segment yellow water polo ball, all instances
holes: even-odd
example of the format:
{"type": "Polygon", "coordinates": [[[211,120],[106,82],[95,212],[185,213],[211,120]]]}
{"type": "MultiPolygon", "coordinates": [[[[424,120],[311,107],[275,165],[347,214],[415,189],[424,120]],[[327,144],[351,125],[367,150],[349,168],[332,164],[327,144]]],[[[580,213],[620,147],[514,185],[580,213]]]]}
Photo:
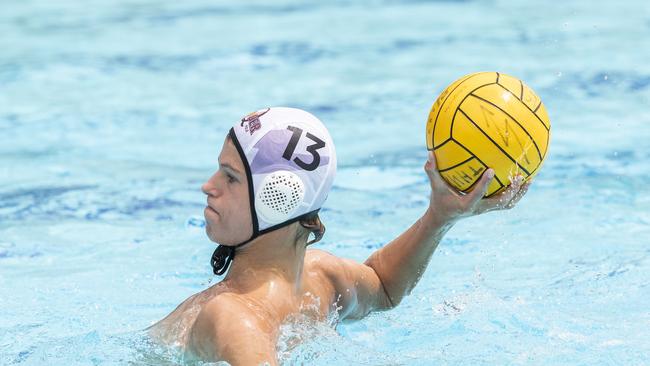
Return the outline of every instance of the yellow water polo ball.
{"type": "Polygon", "coordinates": [[[470,191],[486,169],[491,168],[495,170],[495,178],[489,185],[486,197],[501,192],[510,184],[510,178],[521,173],[525,181],[530,180],[538,171],[547,154],[550,138],[551,125],[544,105],[539,97],[533,90],[520,80],[511,76],[496,72],[479,72],[462,77],[451,84],[440,94],[430,111],[426,127],[427,148],[434,151],[438,169],[445,180],[462,192],[470,191]]]}

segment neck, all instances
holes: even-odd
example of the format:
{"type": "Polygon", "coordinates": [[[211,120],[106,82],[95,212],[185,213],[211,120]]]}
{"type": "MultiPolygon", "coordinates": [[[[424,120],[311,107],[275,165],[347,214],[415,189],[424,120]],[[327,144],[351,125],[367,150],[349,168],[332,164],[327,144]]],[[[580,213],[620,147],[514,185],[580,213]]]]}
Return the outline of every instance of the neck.
{"type": "Polygon", "coordinates": [[[306,248],[306,238],[296,243],[296,225],[289,226],[267,233],[257,238],[251,242],[237,249],[236,255],[224,280],[226,282],[243,292],[250,292],[267,285],[287,287],[295,294],[299,293],[302,285],[301,279],[306,248]]]}

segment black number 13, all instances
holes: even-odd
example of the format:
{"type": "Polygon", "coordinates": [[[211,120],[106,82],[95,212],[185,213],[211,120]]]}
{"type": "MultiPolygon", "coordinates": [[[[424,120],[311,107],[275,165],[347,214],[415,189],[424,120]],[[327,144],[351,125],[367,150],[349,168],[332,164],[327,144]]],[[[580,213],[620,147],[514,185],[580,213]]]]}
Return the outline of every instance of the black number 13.
{"type": "MultiPolygon", "coordinates": [[[[321,157],[317,151],[317,150],[325,147],[325,142],[319,138],[307,132],[305,136],[315,142],[315,143],[306,147],[307,152],[311,153],[313,159],[311,163],[306,163],[298,157],[293,159],[296,165],[307,171],[312,171],[319,167],[321,157]]],[[[291,160],[299,140],[303,132],[304,131],[300,128],[292,126],[288,126],[287,129],[293,132],[292,136],[283,154],[283,158],[287,160],[291,160]]]]}

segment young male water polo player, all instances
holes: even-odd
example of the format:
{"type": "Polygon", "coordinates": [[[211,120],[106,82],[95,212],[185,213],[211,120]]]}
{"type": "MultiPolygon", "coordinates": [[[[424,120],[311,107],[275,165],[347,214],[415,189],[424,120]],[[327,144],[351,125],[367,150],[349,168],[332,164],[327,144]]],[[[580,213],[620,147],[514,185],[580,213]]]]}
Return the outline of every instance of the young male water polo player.
{"type": "Polygon", "coordinates": [[[287,317],[304,309],[319,309],[309,315],[321,321],[338,310],[340,320],[361,319],[373,311],[387,310],[397,306],[418,282],[441,238],[459,219],[489,211],[513,207],[527,191],[528,184],[523,185],[518,177],[503,194],[482,200],[494,171],[488,170],[469,194],[461,195],[445,183],[437,171],[432,153],[424,167],[431,184],[430,203],[425,213],[409,228],[391,242],[375,252],[363,263],[337,257],[325,251],[305,248],[321,238],[325,229],[317,215],[331,187],[336,169],[336,156],[332,139],[324,126],[316,117],[302,110],[290,108],[269,108],[246,116],[230,130],[219,156],[219,168],[201,188],[208,198],[205,213],[207,236],[219,245],[212,258],[214,274],[228,273],[221,282],[187,299],[165,318],[150,328],[150,334],[163,342],[180,346],[190,354],[205,360],[223,360],[235,365],[277,364],[275,346],[281,324],[287,317]],[[310,233],[316,237],[308,242],[310,233]]]}

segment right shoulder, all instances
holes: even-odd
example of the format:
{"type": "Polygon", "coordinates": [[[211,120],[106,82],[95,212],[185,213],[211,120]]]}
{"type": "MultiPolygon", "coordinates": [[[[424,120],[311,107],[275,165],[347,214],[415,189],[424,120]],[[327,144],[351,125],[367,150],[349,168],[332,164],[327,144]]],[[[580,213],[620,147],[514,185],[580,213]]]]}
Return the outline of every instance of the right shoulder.
{"type": "Polygon", "coordinates": [[[232,364],[238,363],[243,357],[264,360],[271,362],[275,359],[275,353],[273,348],[268,346],[272,343],[271,335],[266,323],[261,321],[259,316],[246,305],[246,300],[240,295],[232,293],[221,293],[204,305],[200,311],[192,327],[188,347],[193,353],[205,360],[217,361],[224,360],[232,364]]]}
{"type": "Polygon", "coordinates": [[[344,268],[342,259],[326,251],[318,249],[310,249],[306,251],[305,260],[304,259],[306,269],[312,271],[316,271],[327,277],[331,280],[335,280],[344,268]]]}
{"type": "Polygon", "coordinates": [[[355,280],[360,274],[360,272],[367,271],[368,267],[355,261],[349,259],[336,256],[326,251],[318,249],[310,249],[306,252],[305,261],[305,267],[313,271],[319,272],[331,282],[337,290],[344,290],[350,288],[350,282],[355,280]]]}
{"type": "Polygon", "coordinates": [[[342,319],[359,319],[364,317],[372,311],[377,310],[385,310],[392,307],[384,288],[381,280],[373,268],[365,264],[350,259],[342,258],[321,250],[313,249],[307,251],[305,258],[305,267],[322,274],[334,289],[336,302],[340,309],[339,314],[342,319]]]}

